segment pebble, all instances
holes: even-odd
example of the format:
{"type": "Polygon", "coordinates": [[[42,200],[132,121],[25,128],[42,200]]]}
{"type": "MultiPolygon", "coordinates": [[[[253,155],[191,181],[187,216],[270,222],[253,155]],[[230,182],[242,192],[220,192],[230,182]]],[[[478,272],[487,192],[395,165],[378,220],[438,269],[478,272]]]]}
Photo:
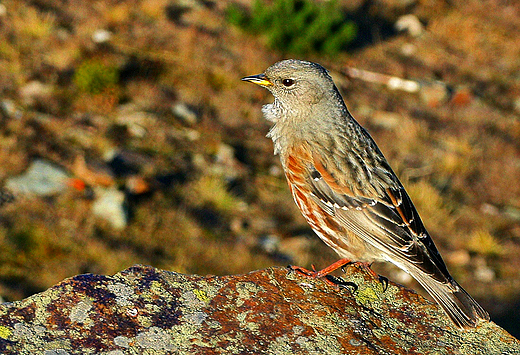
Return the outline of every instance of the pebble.
{"type": "Polygon", "coordinates": [[[495,273],[491,268],[487,267],[480,267],[475,270],[475,275],[477,279],[483,282],[492,282],[495,278],[495,273]]]}
{"type": "Polygon", "coordinates": [[[485,258],[479,257],[475,262],[476,266],[474,270],[474,274],[477,280],[484,282],[491,282],[495,280],[496,274],[494,270],[487,265],[487,262],[485,258]]]}
{"type": "Polygon", "coordinates": [[[504,208],[504,212],[506,216],[516,221],[520,221],[520,208],[519,208],[512,206],[507,206],[504,208]]]}
{"type": "Polygon", "coordinates": [[[53,91],[53,86],[46,84],[36,80],[34,80],[27,83],[22,87],[20,88],[19,92],[22,102],[26,105],[32,105],[39,99],[43,99],[50,96],[53,91]]]}
{"type": "Polygon", "coordinates": [[[7,179],[6,184],[6,188],[14,193],[31,194],[42,196],[49,196],[63,191],[67,189],[70,176],[65,170],[49,162],[39,159],[32,162],[28,169],[21,175],[7,179]]]}
{"type": "Polygon", "coordinates": [[[147,128],[156,118],[151,114],[144,112],[139,111],[135,112],[128,112],[124,110],[116,117],[116,122],[127,127],[128,132],[132,137],[139,138],[143,138],[149,133],[147,128]]]}
{"type": "Polygon", "coordinates": [[[5,100],[0,101],[0,114],[5,117],[8,118],[13,118],[18,119],[22,117],[22,113],[21,111],[17,109],[16,105],[13,100],[7,99],[3,99],[5,100]]]}
{"type": "Polygon", "coordinates": [[[406,31],[409,35],[413,37],[417,37],[424,33],[424,27],[416,15],[410,14],[399,17],[395,24],[395,28],[399,31],[406,31]]]}
{"type": "Polygon", "coordinates": [[[272,235],[267,235],[260,238],[258,242],[261,249],[268,254],[272,254],[276,252],[277,251],[280,244],[280,239],[278,236],[274,235],[270,234],[272,235]]]}
{"type": "Polygon", "coordinates": [[[92,211],[95,216],[108,222],[115,230],[122,230],[128,225],[128,218],[126,209],[124,205],[125,201],[125,193],[114,188],[98,188],[95,190],[96,198],[92,205],[92,211]]]}
{"type": "Polygon", "coordinates": [[[172,104],[171,110],[174,116],[182,121],[187,124],[192,125],[196,124],[198,122],[198,118],[196,113],[184,103],[183,102],[179,102],[173,105],[172,104]]]}
{"type": "Polygon", "coordinates": [[[112,32],[111,32],[107,30],[101,29],[96,31],[95,31],[92,36],[92,40],[96,43],[100,43],[98,44],[104,43],[110,41],[113,35],[112,32]]]}

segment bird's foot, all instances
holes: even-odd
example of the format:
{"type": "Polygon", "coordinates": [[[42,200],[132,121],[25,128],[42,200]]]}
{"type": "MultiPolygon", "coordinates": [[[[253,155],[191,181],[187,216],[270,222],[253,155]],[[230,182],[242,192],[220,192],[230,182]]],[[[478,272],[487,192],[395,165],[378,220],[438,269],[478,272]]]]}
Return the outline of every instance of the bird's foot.
{"type": "MultiPolygon", "coordinates": [[[[336,262],[321,270],[318,271],[317,272],[313,264],[312,267],[312,271],[299,266],[295,266],[289,265],[288,268],[293,271],[294,271],[303,276],[315,279],[325,277],[325,282],[331,286],[336,290],[339,291],[341,285],[342,287],[342,282],[333,282],[337,278],[330,277],[326,277],[332,272],[340,268],[342,268],[346,265],[353,262],[349,259],[341,259],[336,262]]],[[[351,283],[346,283],[349,285],[351,283]]]]}
{"type": "Polygon", "coordinates": [[[356,285],[350,282],[346,282],[329,274],[338,269],[341,269],[345,273],[344,267],[348,265],[356,266],[368,272],[370,275],[379,280],[383,287],[383,293],[388,287],[388,280],[386,277],[379,275],[371,269],[371,263],[365,262],[353,262],[349,259],[341,259],[321,270],[317,271],[314,265],[312,265],[312,271],[299,266],[295,266],[289,265],[288,268],[302,276],[315,279],[324,277],[325,282],[339,292],[340,286],[351,286],[357,289],[356,285]]]}

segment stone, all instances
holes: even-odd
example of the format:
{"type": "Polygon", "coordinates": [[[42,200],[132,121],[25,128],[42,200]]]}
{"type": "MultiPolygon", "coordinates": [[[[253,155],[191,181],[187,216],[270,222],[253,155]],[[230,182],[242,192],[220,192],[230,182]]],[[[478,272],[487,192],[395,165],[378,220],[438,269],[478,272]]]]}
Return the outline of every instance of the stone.
{"type": "Polygon", "coordinates": [[[198,118],[196,113],[189,107],[185,103],[181,102],[179,102],[173,105],[172,104],[171,110],[174,116],[184,122],[185,124],[192,125],[196,124],[198,122],[198,118]]]}
{"type": "Polygon", "coordinates": [[[27,83],[20,88],[19,92],[22,102],[26,105],[30,106],[34,104],[39,101],[44,101],[48,99],[52,95],[54,90],[52,85],[46,84],[36,80],[34,80],[27,83]]]}
{"type": "Polygon", "coordinates": [[[486,321],[471,329],[457,329],[440,308],[414,292],[392,282],[385,289],[379,279],[362,268],[350,265],[342,277],[340,289],[336,290],[322,280],[304,278],[284,268],[271,268],[242,275],[212,276],[185,275],[144,266],[135,266],[111,276],[86,274],[67,279],[46,291],[23,300],[0,305],[0,353],[7,355],[16,354],[241,354],[433,354],[520,354],[520,342],[492,322],[486,321]]]}
{"type": "Polygon", "coordinates": [[[98,29],[100,30],[97,30],[93,33],[92,38],[93,42],[98,43],[98,44],[105,43],[111,40],[113,36],[112,32],[102,29],[98,29]]]}
{"type": "Polygon", "coordinates": [[[32,194],[40,196],[48,196],[62,192],[68,188],[69,175],[64,169],[44,160],[38,159],[31,163],[28,169],[21,175],[7,179],[5,186],[7,190],[11,191],[16,194],[23,194],[28,195],[32,194]]]}
{"type": "Polygon", "coordinates": [[[406,31],[410,36],[414,37],[418,37],[424,33],[424,27],[421,22],[416,15],[410,14],[401,16],[396,22],[395,25],[396,30],[401,31],[406,31]]]}
{"type": "Polygon", "coordinates": [[[128,215],[124,205],[125,201],[125,193],[114,188],[109,188],[107,189],[99,187],[95,189],[96,198],[92,206],[92,211],[94,215],[108,222],[115,230],[122,230],[127,226],[128,220],[128,215]]]}

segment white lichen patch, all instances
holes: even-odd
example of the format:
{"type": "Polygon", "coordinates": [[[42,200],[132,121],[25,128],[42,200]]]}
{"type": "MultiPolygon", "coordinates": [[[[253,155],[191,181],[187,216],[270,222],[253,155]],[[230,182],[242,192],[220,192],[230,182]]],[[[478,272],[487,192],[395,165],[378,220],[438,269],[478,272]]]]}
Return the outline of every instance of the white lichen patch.
{"type": "Polygon", "coordinates": [[[51,350],[45,350],[43,353],[43,355],[69,355],[70,353],[62,349],[53,349],[51,350]]]}
{"type": "Polygon", "coordinates": [[[130,346],[131,340],[131,339],[125,336],[118,336],[114,338],[114,344],[120,347],[128,348],[130,346]]]}
{"type": "Polygon", "coordinates": [[[108,355],[125,355],[125,353],[121,350],[114,350],[110,351],[107,353],[105,354],[108,355]]]}
{"type": "Polygon", "coordinates": [[[24,323],[16,323],[13,328],[13,340],[24,340],[41,336],[45,333],[46,329],[42,326],[36,326],[28,325],[24,323]]]}
{"type": "Polygon", "coordinates": [[[73,307],[69,315],[69,319],[70,319],[72,323],[85,323],[88,321],[92,322],[92,321],[89,317],[88,313],[92,308],[92,303],[88,301],[81,301],[73,307]]]}
{"type": "Polygon", "coordinates": [[[195,313],[184,314],[182,318],[189,323],[193,324],[194,325],[199,326],[205,321],[208,316],[206,313],[202,312],[193,312],[195,313]]]}
{"type": "Polygon", "coordinates": [[[133,305],[129,299],[135,295],[134,290],[133,288],[125,284],[121,283],[117,283],[113,284],[109,284],[107,287],[116,297],[115,299],[117,304],[122,307],[129,306],[133,305]]]}

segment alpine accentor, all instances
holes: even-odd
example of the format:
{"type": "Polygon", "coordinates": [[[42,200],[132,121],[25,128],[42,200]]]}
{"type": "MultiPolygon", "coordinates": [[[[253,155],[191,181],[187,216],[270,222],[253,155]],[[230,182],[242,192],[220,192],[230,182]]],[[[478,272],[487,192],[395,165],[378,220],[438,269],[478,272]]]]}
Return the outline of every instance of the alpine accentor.
{"type": "MultiPolygon", "coordinates": [[[[312,228],[321,239],[338,253],[342,259],[324,270],[306,273],[314,277],[321,277],[352,261],[367,263],[378,261],[391,262],[415,278],[442,307],[458,327],[476,326],[479,319],[489,319],[487,312],[453,279],[422,222],[408,194],[372,138],[352,117],[327,70],[318,64],[299,60],[283,60],[271,66],[262,74],[246,77],[242,79],[267,88],[274,96],[274,102],[263,106],[262,111],[266,119],[274,123],[268,135],[273,140],[275,153],[280,155],[282,165],[296,204],[312,228]]],[[[307,272],[302,268],[295,268],[300,271],[307,272]]]]}

